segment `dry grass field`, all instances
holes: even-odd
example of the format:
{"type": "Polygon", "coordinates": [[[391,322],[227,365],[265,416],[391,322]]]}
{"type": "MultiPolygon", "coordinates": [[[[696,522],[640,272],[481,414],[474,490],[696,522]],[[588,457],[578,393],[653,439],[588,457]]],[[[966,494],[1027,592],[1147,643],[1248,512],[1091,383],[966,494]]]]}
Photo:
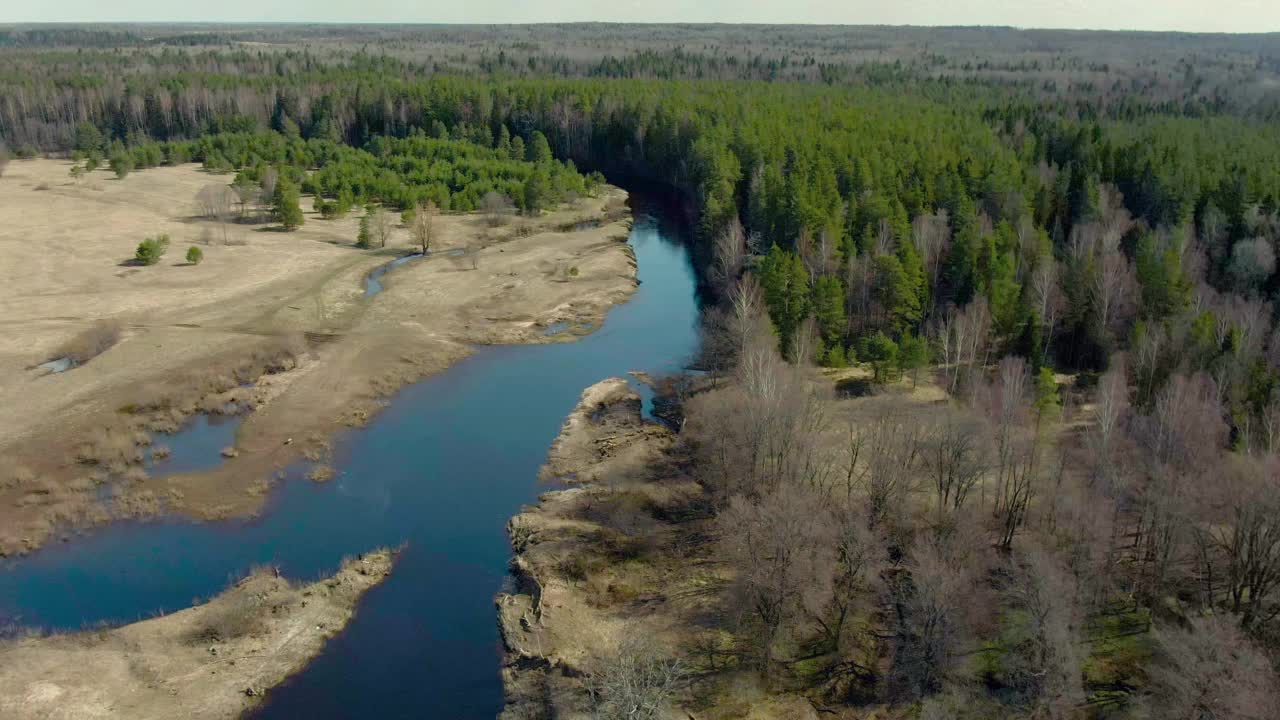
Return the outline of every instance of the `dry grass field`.
{"type": "Polygon", "coordinates": [[[466,355],[470,343],[546,342],[542,329],[552,322],[598,323],[609,306],[628,297],[636,285],[624,219],[574,232],[559,231],[576,220],[615,211],[626,196],[615,189],[537,218],[515,218],[495,227],[476,215],[441,216],[432,257],[395,268],[383,278],[384,291],[366,298],[363,279],[371,270],[412,250],[407,230],[398,227],[385,250],[355,249],[358,215],[327,221],[310,212],[297,232],[277,232],[269,223],[219,224],[196,218],[195,195],[203,187],[231,180],[193,166],[147,169],[119,179],[102,170],[73,182],[66,161],[32,160],[12,163],[0,185],[0,456],[0,553],[25,552],[46,540],[55,527],[169,509],[211,518],[256,510],[272,471],[302,456],[322,459],[334,429],[364,423],[387,394],[466,355]],[[238,433],[235,458],[200,476],[148,478],[137,460],[157,430],[174,430],[186,417],[231,398],[254,410],[238,433]],[[116,342],[104,352],[64,373],[38,367],[108,331],[116,342]],[[163,232],[173,243],[160,264],[144,267],[128,264],[140,240],[163,232]],[[210,238],[200,265],[184,262],[187,247],[210,238]],[[94,499],[103,483],[113,483],[115,501],[105,507],[94,499]],[[449,249],[471,251],[467,257],[449,257],[449,249]]]}

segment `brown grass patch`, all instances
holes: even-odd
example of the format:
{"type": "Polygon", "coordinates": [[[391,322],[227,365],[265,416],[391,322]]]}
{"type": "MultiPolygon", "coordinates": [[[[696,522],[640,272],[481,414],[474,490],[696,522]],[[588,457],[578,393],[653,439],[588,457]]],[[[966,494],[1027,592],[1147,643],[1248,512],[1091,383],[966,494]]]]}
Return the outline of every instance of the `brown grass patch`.
{"type": "Polygon", "coordinates": [[[69,358],[74,365],[80,365],[85,363],[109,349],[119,341],[122,335],[122,326],[117,320],[100,320],[61,346],[52,359],[61,358],[69,358]]]}

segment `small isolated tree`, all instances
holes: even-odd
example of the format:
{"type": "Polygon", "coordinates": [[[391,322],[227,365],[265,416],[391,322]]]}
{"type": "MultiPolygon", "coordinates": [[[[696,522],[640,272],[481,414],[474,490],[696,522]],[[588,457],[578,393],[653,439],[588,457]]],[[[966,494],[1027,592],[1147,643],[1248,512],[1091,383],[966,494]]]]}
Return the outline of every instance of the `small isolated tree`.
{"type": "Polygon", "coordinates": [[[356,244],[357,248],[366,249],[372,247],[372,235],[370,227],[370,213],[366,211],[366,214],[360,218],[359,223],[356,244]]]}
{"type": "Polygon", "coordinates": [[[259,201],[261,190],[251,179],[242,174],[238,176],[232,186],[238,206],[238,214],[242,221],[247,217],[250,206],[256,205],[259,201]]]}
{"type": "Polygon", "coordinates": [[[420,248],[423,255],[428,254],[436,233],[435,223],[436,217],[439,213],[439,209],[433,201],[429,200],[419,205],[414,212],[409,227],[412,236],[420,248]]]}
{"type": "Polygon", "coordinates": [[[126,152],[121,151],[112,154],[109,163],[110,168],[118,178],[123,179],[134,169],[134,164],[132,156],[126,152]]]}
{"type": "Polygon", "coordinates": [[[272,202],[274,201],[276,185],[278,184],[279,174],[277,170],[271,166],[262,171],[259,183],[261,190],[259,197],[263,203],[272,202]]]}
{"type": "Polygon", "coordinates": [[[899,347],[893,340],[882,332],[877,333],[864,339],[859,348],[859,356],[872,365],[874,372],[874,382],[880,383],[885,382],[894,369],[898,366],[899,354],[899,347]]]}
{"type": "Polygon", "coordinates": [[[157,264],[166,252],[170,243],[168,235],[163,234],[144,239],[138,246],[135,252],[135,262],[148,266],[157,264]]]}
{"type": "Polygon", "coordinates": [[[220,220],[231,212],[233,201],[233,191],[225,185],[213,184],[201,188],[195,197],[195,201],[197,212],[206,219],[215,220],[220,220]]]}
{"type": "Polygon", "coordinates": [[[197,193],[195,200],[197,212],[207,219],[218,223],[224,244],[228,243],[228,224],[231,219],[233,207],[236,201],[236,192],[224,185],[215,184],[206,186],[197,193]]]}
{"type": "Polygon", "coordinates": [[[188,264],[197,265],[201,263],[203,259],[203,251],[197,246],[189,246],[185,257],[188,264]]]}
{"type": "Polygon", "coordinates": [[[376,243],[378,247],[385,248],[393,229],[394,222],[391,213],[380,207],[370,206],[367,212],[370,239],[372,243],[376,243]]]}
{"type": "Polygon", "coordinates": [[[487,222],[491,227],[497,227],[506,223],[513,209],[511,201],[505,196],[495,191],[490,191],[484,195],[481,201],[481,209],[485,214],[487,222]]]}
{"type": "Polygon", "coordinates": [[[300,199],[299,190],[297,186],[287,179],[282,178],[276,183],[273,201],[273,213],[276,220],[287,230],[293,230],[304,224],[303,214],[299,203],[300,199]]]}
{"type": "Polygon", "coordinates": [[[917,385],[919,369],[926,366],[930,359],[930,350],[925,338],[913,335],[907,335],[902,338],[899,348],[899,361],[901,369],[911,373],[913,387],[917,385]]]}

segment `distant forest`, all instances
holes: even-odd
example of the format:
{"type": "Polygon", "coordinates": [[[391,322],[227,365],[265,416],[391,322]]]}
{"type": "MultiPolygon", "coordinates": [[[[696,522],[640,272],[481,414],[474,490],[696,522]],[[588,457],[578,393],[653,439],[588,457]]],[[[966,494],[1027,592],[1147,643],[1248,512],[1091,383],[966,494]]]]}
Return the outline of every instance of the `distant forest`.
{"type": "MultiPolygon", "coordinates": [[[[1024,536],[1049,549],[1012,561],[1013,575],[1046,561],[1074,577],[1070,605],[1093,623],[1170,630],[1128,666],[1101,668],[1060,652],[1062,638],[1028,635],[985,670],[986,699],[1016,718],[1150,711],[1150,718],[1273,718],[1280,625],[1280,333],[1276,331],[1280,229],[1280,37],[950,29],[586,25],[513,27],[133,26],[0,28],[0,138],[15,156],[127,157],[134,166],[197,161],[216,171],[277,165],[312,173],[309,190],[349,206],[375,202],[407,209],[426,197],[444,208],[475,209],[485,192],[501,192],[521,206],[532,166],[561,194],[587,188],[578,169],[663,183],[693,207],[707,282],[724,307],[708,310],[709,337],[725,338],[744,297],[763,302],[778,350],[790,362],[836,368],[865,363],[879,384],[933,366],[956,401],[991,421],[989,472],[999,475],[1001,496],[982,506],[988,544],[1007,556],[1024,536]],[[423,173],[415,180],[377,181],[391,159],[445,152],[501,164],[481,187],[423,173]],[[1052,443],[1011,439],[1074,399],[1076,428],[1052,443]],[[1131,704],[1139,689],[1192,686],[1241,701],[1226,707],[1177,692],[1131,704]],[[1061,509],[1063,475],[1040,457],[1071,458],[1078,515],[1061,509]],[[543,146],[562,162],[537,157],[543,146]]],[[[910,662],[930,665],[876,699],[912,703],[951,692],[955,647],[913,647],[910,662]]],[[[926,523],[876,512],[866,521],[892,564],[908,568],[926,523]]],[[[1060,631],[1051,600],[1025,593],[1065,593],[1062,577],[1033,571],[1017,613],[1044,612],[1034,632],[1060,631]]],[[[721,509],[742,521],[768,502],[798,504],[772,481],[728,491],[721,509]]],[[[743,357],[730,340],[705,352],[701,366],[732,377],[743,357]]],[[[925,450],[883,446],[898,464],[928,474],[925,450]]],[[[803,635],[811,608],[774,617],[803,635]]],[[[866,687],[834,698],[841,703],[867,702],[866,687]]],[[[944,582],[983,583],[974,573],[953,576],[944,582]]],[[[763,656],[766,673],[780,650],[771,644],[763,656]]],[[[901,622],[925,622],[905,603],[901,622]]],[[[1009,639],[995,630],[975,644],[1009,639]]],[[[946,554],[931,563],[969,563],[946,554]]]]}

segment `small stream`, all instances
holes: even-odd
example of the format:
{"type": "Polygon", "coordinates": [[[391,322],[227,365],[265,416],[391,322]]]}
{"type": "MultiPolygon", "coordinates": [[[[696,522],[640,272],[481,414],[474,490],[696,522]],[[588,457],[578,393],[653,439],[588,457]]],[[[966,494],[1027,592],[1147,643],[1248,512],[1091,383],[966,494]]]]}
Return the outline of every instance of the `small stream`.
{"type": "MultiPolygon", "coordinates": [[[[643,283],[630,301],[611,310],[601,329],[572,343],[487,347],[443,373],[403,389],[366,428],[348,432],[335,442],[335,477],[322,485],[305,480],[306,466],[295,466],[275,489],[265,512],[254,520],[201,523],[176,518],[114,524],[62,545],[51,545],[30,556],[0,563],[0,621],[57,629],[124,623],[185,607],[217,593],[256,564],[275,564],[291,578],[312,579],[335,571],[342,558],[381,546],[406,546],[392,575],[362,599],[352,623],[303,671],[270,692],[255,718],[493,718],[502,707],[501,656],[493,599],[506,579],[510,548],[504,525],[522,506],[537,499],[537,472],[563,421],[587,385],[637,369],[656,374],[680,369],[695,350],[699,306],[683,227],[667,220],[677,216],[653,199],[634,194],[635,225],[630,237],[643,283]]],[[[182,456],[202,457],[223,439],[205,439],[199,451],[181,450],[182,456]]],[[[212,424],[189,441],[228,429],[212,424]]],[[[155,466],[169,472],[163,463],[185,463],[178,452],[155,466]]],[[[639,386],[648,407],[653,393],[639,386]]]]}
{"type": "Polygon", "coordinates": [[[383,277],[392,269],[416,259],[424,258],[423,253],[412,253],[398,258],[382,265],[369,272],[365,278],[365,288],[364,293],[365,297],[373,297],[384,289],[383,277]]]}

